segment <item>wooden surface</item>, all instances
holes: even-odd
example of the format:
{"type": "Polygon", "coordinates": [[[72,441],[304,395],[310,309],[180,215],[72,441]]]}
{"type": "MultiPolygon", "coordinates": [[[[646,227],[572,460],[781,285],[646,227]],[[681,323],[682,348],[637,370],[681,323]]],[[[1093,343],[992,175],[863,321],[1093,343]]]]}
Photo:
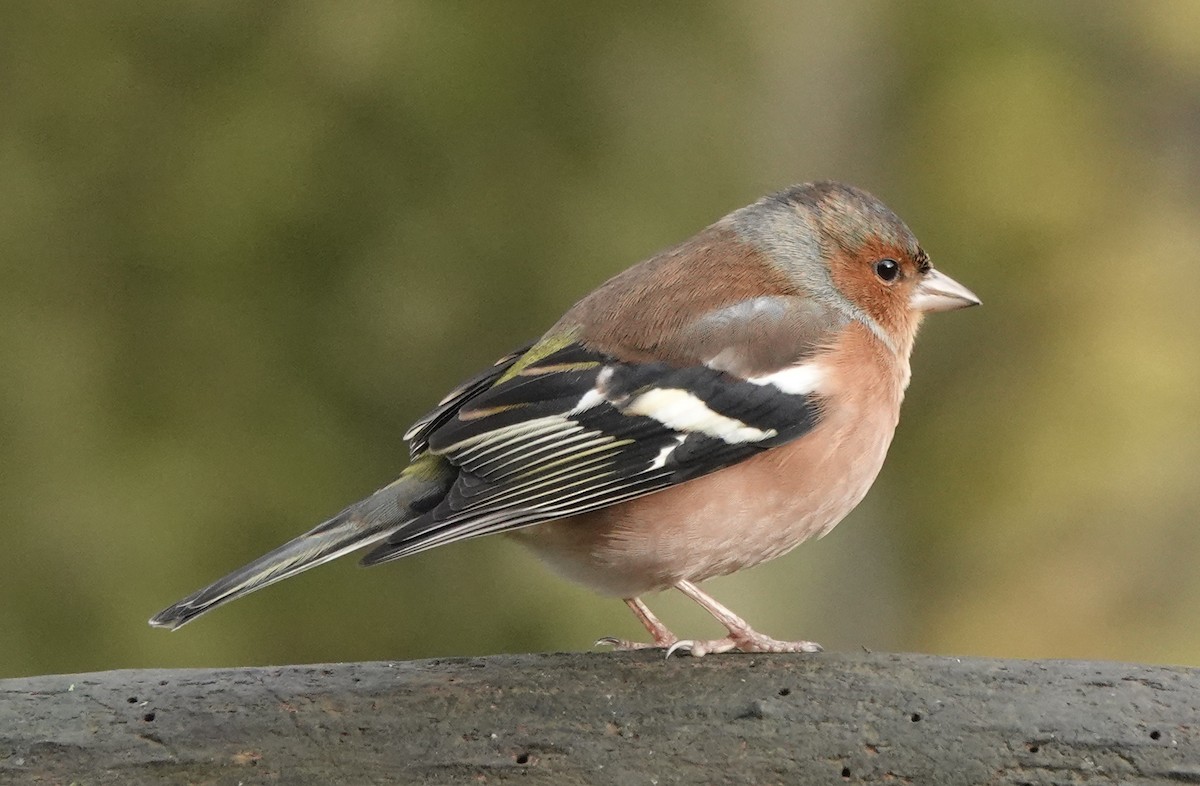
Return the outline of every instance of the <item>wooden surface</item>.
{"type": "Polygon", "coordinates": [[[124,671],[0,680],[0,783],[105,784],[153,783],[224,784],[514,783],[530,784],[806,784],[841,783],[954,784],[1200,783],[1200,670],[1094,662],[1038,662],[880,654],[730,655],[664,660],[660,652],[526,655],[463,659],[238,669],[124,671]]]}

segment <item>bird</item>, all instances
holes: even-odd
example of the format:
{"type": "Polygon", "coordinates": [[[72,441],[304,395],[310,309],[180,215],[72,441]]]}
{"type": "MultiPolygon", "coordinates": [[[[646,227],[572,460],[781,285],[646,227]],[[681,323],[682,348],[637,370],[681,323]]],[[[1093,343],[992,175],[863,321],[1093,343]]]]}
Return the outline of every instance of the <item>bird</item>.
{"type": "Polygon", "coordinates": [[[650,636],[649,642],[606,637],[597,641],[623,651],[653,647],[697,657],[722,652],[819,652],[816,642],[778,640],[761,633],[698,586],[702,581],[775,559],[808,539],[824,536],[864,498],[884,463],[911,375],[910,356],[923,315],[981,304],[976,294],[935,268],[907,225],[875,196],[845,183],[822,181],[797,184],[733,211],[693,236],[617,274],[577,302],[541,338],[510,353],[452,390],[405,433],[410,462],[397,479],[307,532],[154,615],[151,626],[175,629],[221,604],[349,553],[370,548],[360,563],[371,566],[483,535],[507,533],[564,577],[624,601],[650,636]],[[680,638],[655,616],[641,596],[673,588],[695,601],[718,621],[728,635],[708,640],[680,638]]]}

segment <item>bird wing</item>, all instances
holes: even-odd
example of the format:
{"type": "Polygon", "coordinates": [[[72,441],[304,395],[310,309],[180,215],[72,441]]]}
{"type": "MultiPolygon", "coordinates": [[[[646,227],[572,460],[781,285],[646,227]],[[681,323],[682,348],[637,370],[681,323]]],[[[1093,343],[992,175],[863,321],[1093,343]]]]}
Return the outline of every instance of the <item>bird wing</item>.
{"type": "MultiPolygon", "coordinates": [[[[778,352],[779,363],[764,371],[761,350],[755,364],[758,376],[738,375],[733,356],[712,339],[701,343],[708,362],[627,361],[576,340],[549,337],[519,358],[507,357],[487,375],[468,382],[413,428],[424,449],[454,465],[460,474],[435,508],[395,532],[364,557],[363,564],[374,564],[452,542],[587,512],[685,482],[803,436],[814,428],[821,416],[820,367],[813,357],[824,336],[815,334],[798,347],[789,309],[747,307],[737,329],[726,333],[741,342],[747,334],[769,342],[773,331],[786,337],[778,352]],[[745,320],[762,322],[747,328],[745,320]]],[[[809,314],[812,304],[798,298],[795,307],[809,314]]],[[[716,320],[732,320],[739,314],[726,309],[716,320]]],[[[708,335],[704,317],[691,325],[708,335]]]]}

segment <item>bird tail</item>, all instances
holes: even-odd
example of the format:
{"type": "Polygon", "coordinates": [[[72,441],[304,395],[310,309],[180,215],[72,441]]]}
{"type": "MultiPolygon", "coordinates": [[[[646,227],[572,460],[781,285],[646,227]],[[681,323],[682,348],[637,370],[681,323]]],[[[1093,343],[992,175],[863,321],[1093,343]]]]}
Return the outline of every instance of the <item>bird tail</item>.
{"type": "Polygon", "coordinates": [[[446,493],[454,474],[448,464],[433,456],[428,456],[407,467],[399,479],[346,509],[308,532],[288,542],[210,585],[193,593],[155,615],[149,621],[150,626],[176,629],[212,608],[377,542],[436,505],[446,493]]]}

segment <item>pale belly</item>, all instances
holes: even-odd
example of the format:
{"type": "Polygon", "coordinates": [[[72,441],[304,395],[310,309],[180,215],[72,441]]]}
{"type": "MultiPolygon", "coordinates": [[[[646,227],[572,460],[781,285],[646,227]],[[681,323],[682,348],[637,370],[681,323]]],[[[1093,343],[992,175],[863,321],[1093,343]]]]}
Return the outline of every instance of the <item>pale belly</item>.
{"type": "Polygon", "coordinates": [[[861,501],[880,470],[895,428],[895,413],[883,412],[871,423],[845,416],[842,421],[825,422],[799,440],[698,479],[618,505],[562,520],[535,525],[513,533],[513,537],[531,549],[554,570],[603,594],[632,597],[686,580],[695,582],[740,570],[780,556],[811,537],[824,535],[861,501]]]}

